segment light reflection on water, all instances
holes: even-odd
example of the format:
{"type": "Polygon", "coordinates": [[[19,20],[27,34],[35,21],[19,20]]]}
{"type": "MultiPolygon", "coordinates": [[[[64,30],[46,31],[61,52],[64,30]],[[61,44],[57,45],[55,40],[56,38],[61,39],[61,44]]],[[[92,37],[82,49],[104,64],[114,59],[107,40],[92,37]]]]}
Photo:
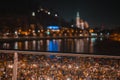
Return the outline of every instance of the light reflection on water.
{"type": "Polygon", "coordinates": [[[15,42],[3,43],[3,47],[1,48],[6,49],[10,49],[25,50],[30,50],[43,51],[58,52],[74,52],[79,53],[79,52],[83,53],[87,52],[92,53],[94,52],[94,44],[96,40],[96,38],[86,38],[82,39],[56,39],[44,40],[46,39],[39,40],[27,41],[15,42]]]}
{"type": "Polygon", "coordinates": [[[36,45],[36,41],[34,40],[33,39],[32,43],[31,47],[32,45],[32,50],[36,50],[37,49],[36,45]]]}
{"type": "Polygon", "coordinates": [[[18,42],[15,42],[14,47],[14,49],[18,49],[18,42]]]}
{"type": "Polygon", "coordinates": [[[28,50],[28,41],[25,41],[25,50],[28,50]]]}
{"type": "Polygon", "coordinates": [[[59,47],[61,47],[57,44],[60,44],[59,40],[47,40],[47,51],[59,51],[59,47]]]}
{"type": "Polygon", "coordinates": [[[3,48],[8,49],[9,49],[10,45],[9,43],[3,43],[3,48]]]}
{"type": "Polygon", "coordinates": [[[84,40],[80,40],[82,39],[78,40],[75,41],[76,45],[76,52],[83,52],[84,50],[84,40]]]}
{"type": "Polygon", "coordinates": [[[42,39],[38,40],[24,41],[20,41],[12,42],[14,41],[4,42],[0,42],[0,47],[1,51],[3,49],[7,50],[6,49],[14,50],[12,49],[19,50],[27,50],[30,51],[28,50],[32,51],[30,50],[37,51],[42,51],[40,52],[46,51],[55,52],[70,53],[85,53],[105,55],[115,55],[120,56],[120,42],[111,40],[107,38],[84,38],[82,39],[42,39]]]}

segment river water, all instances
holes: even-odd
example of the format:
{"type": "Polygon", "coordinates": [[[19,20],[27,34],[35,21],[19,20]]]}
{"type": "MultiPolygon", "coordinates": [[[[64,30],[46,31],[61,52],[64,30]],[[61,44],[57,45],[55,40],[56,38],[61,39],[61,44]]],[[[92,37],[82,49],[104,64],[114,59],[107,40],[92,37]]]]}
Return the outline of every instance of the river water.
{"type": "Polygon", "coordinates": [[[42,39],[38,40],[24,41],[18,41],[12,42],[14,41],[8,42],[0,42],[0,49],[17,50],[33,51],[48,52],[55,52],[70,53],[76,53],[89,54],[104,55],[116,55],[120,56],[120,42],[113,41],[108,39],[100,38],[84,38],[82,39],[42,39]]]}

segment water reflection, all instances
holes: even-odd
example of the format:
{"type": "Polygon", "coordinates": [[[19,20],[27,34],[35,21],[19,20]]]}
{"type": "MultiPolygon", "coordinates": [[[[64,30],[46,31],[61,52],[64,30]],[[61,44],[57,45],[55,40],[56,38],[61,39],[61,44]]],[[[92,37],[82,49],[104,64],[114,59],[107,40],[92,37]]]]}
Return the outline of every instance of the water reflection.
{"type": "MultiPolygon", "coordinates": [[[[49,39],[51,40],[47,39],[49,40],[45,39],[38,40],[28,41],[13,42],[11,43],[12,42],[7,43],[3,43],[2,46],[3,49],[11,49],[26,50],[30,50],[45,51],[50,51],[55,52],[53,51],[57,52],[55,51],[62,52],[70,52],[85,53],[89,53],[87,52],[92,53],[94,52],[94,45],[96,41],[96,38],[85,38],[83,39],[49,39]]],[[[1,44],[0,46],[1,48],[1,44]]]]}
{"type": "Polygon", "coordinates": [[[58,49],[59,45],[57,44],[61,44],[57,41],[59,40],[47,40],[47,51],[59,51],[59,47],[58,49]]]}
{"type": "Polygon", "coordinates": [[[14,49],[18,49],[18,42],[15,42],[14,47],[14,49]]]}
{"type": "Polygon", "coordinates": [[[38,44],[37,47],[39,51],[41,47],[40,46],[41,42],[39,41],[38,40],[38,44]]]}
{"type": "Polygon", "coordinates": [[[25,50],[26,50],[30,49],[28,47],[28,41],[25,41],[25,50]]]}
{"type": "Polygon", "coordinates": [[[101,42],[103,39],[104,38],[100,38],[101,42]]]}
{"type": "Polygon", "coordinates": [[[76,52],[83,52],[84,50],[84,41],[81,39],[77,39],[76,41],[75,39],[76,47],[76,52]]]}
{"type": "Polygon", "coordinates": [[[94,45],[97,38],[91,38],[87,41],[89,41],[89,52],[92,53],[94,52],[94,45]]]}
{"type": "Polygon", "coordinates": [[[34,40],[33,39],[32,43],[31,47],[32,45],[32,50],[36,50],[37,49],[36,46],[36,41],[34,40]]]}
{"type": "Polygon", "coordinates": [[[17,42],[18,44],[18,49],[22,50],[24,47],[22,46],[23,42],[17,42]]]}
{"type": "Polygon", "coordinates": [[[93,47],[95,40],[95,39],[90,38],[86,38],[84,39],[77,39],[75,40],[76,48],[76,52],[80,53],[78,52],[85,53],[89,53],[87,52],[92,53],[94,52],[94,45],[93,47]]]}
{"type": "Polygon", "coordinates": [[[3,43],[3,48],[8,49],[9,49],[10,45],[9,43],[3,43]]]}
{"type": "Polygon", "coordinates": [[[44,51],[45,47],[46,49],[45,43],[47,43],[43,40],[39,40],[41,41],[37,41],[39,42],[38,46],[39,46],[38,50],[44,51]]]}

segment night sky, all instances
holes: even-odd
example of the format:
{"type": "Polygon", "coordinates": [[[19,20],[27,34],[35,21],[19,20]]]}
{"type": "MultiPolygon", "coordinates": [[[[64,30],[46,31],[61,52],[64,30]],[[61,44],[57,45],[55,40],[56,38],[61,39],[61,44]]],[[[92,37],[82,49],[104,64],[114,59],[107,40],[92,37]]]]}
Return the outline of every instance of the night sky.
{"type": "Polygon", "coordinates": [[[12,12],[13,13],[19,13],[26,12],[32,10],[33,10],[38,7],[41,6],[45,7],[46,8],[54,10],[59,13],[59,15],[65,19],[65,20],[70,21],[71,19],[75,19],[76,15],[76,12],[79,11],[80,15],[80,17],[84,20],[89,21],[87,22],[91,25],[103,25],[113,27],[113,25],[120,25],[120,9],[119,9],[120,7],[119,0],[2,0],[4,1],[0,1],[0,13],[6,13],[8,14],[12,12]]]}

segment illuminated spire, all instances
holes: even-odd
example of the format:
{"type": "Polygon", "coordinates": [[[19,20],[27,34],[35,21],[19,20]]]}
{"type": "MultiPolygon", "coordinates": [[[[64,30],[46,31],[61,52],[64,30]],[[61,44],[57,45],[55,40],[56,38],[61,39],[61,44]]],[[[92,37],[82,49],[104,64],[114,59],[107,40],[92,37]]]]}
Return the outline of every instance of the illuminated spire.
{"type": "Polygon", "coordinates": [[[77,12],[76,19],[76,25],[79,29],[80,27],[80,17],[79,12],[77,12]]]}
{"type": "Polygon", "coordinates": [[[79,12],[77,12],[77,17],[80,17],[79,12]]]}

